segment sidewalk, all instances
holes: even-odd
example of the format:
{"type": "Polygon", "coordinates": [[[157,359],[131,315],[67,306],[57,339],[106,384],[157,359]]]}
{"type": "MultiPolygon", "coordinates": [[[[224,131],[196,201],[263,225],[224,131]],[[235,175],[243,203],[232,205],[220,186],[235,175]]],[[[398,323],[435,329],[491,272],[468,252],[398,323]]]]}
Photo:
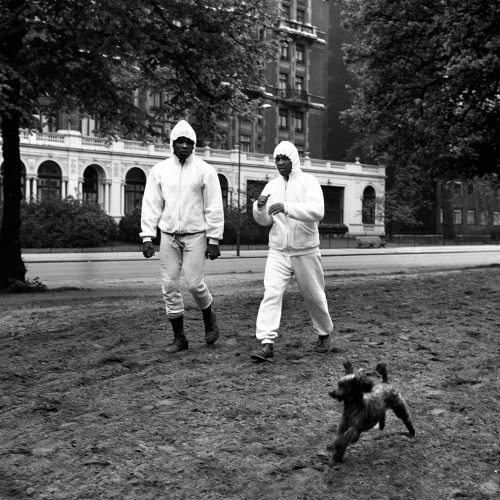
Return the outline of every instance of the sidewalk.
{"type": "MultiPolygon", "coordinates": [[[[491,252],[500,253],[500,246],[496,245],[462,245],[460,246],[435,246],[413,247],[393,247],[374,249],[358,249],[354,248],[332,249],[321,249],[322,256],[358,256],[362,255],[421,254],[450,253],[491,252]]],[[[23,254],[23,260],[27,263],[62,262],[103,261],[128,261],[143,260],[144,258],[141,252],[135,252],[82,253],[55,253],[23,254]]],[[[236,256],[236,251],[221,251],[221,259],[254,258],[267,258],[268,250],[240,250],[240,257],[236,256]]],[[[152,259],[158,259],[158,251],[152,259]]]]}

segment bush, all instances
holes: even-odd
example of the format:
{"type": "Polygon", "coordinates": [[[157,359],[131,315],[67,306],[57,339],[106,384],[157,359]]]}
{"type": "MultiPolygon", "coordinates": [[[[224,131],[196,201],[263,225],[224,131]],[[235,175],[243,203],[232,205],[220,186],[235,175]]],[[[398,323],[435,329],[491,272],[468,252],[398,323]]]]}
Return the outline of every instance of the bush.
{"type": "MultiPolygon", "coordinates": [[[[254,219],[252,214],[248,213],[241,209],[240,214],[240,244],[264,244],[268,242],[268,236],[271,226],[264,227],[258,224],[254,219]]],[[[234,244],[237,238],[238,216],[236,207],[229,207],[225,209],[225,218],[223,243],[228,244],[234,244]]]]}
{"type": "Polygon", "coordinates": [[[93,203],[83,202],[71,198],[63,199],[56,197],[51,197],[43,200],[26,203],[24,201],[21,206],[21,226],[20,231],[21,243],[24,248],[66,248],[99,246],[117,237],[117,225],[113,218],[107,215],[100,206],[93,203]]]}
{"type": "MultiPolygon", "coordinates": [[[[136,207],[133,211],[122,217],[118,225],[118,231],[120,240],[132,243],[142,243],[142,238],[138,235],[141,231],[141,209],[136,207]]],[[[158,228],[156,238],[152,239],[154,244],[159,244],[161,236],[160,230],[158,228]]]]}

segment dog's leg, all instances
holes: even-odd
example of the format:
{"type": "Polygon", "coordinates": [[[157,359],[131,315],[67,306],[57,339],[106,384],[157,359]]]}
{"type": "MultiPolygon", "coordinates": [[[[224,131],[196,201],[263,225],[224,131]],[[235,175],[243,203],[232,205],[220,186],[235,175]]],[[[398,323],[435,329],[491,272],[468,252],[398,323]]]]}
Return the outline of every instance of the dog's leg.
{"type": "Polygon", "coordinates": [[[381,430],[383,430],[385,426],[385,412],[384,412],[378,423],[380,431],[381,430]]]}
{"type": "Polygon", "coordinates": [[[329,445],[328,449],[331,453],[331,463],[333,464],[342,462],[345,453],[348,446],[358,441],[361,433],[358,429],[354,427],[350,427],[343,435],[337,437],[332,445],[329,445]]]}
{"type": "Polygon", "coordinates": [[[410,434],[413,436],[415,435],[415,431],[413,426],[409,412],[404,399],[395,391],[392,391],[389,400],[389,407],[392,409],[396,416],[402,420],[406,426],[410,434]]]}

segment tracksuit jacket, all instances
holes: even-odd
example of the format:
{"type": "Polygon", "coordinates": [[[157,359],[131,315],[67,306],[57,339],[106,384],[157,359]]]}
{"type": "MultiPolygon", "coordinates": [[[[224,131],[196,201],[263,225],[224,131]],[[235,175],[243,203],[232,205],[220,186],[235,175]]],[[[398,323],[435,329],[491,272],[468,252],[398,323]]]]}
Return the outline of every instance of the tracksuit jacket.
{"type": "Polygon", "coordinates": [[[156,237],[157,225],[162,232],[183,234],[201,232],[205,231],[210,243],[218,244],[223,237],[224,219],[220,184],[215,169],[210,165],[196,156],[195,151],[188,157],[183,166],[173,152],[173,142],[180,137],[186,137],[192,140],[196,145],[196,135],[192,127],[186,121],[182,120],[172,129],[170,140],[172,156],[154,165],[147,179],[142,205],[141,226],[142,231],[140,235],[144,242],[156,237]]]}
{"type": "Polygon", "coordinates": [[[288,141],[283,141],[277,147],[273,156],[284,154],[292,161],[292,170],[287,181],[280,175],[268,182],[261,194],[266,195],[270,194],[266,205],[259,209],[256,200],[253,205],[253,214],[256,221],[263,226],[273,225],[269,235],[269,248],[284,251],[291,256],[303,255],[317,251],[320,242],[318,226],[324,215],[324,201],[322,189],[316,177],[301,170],[300,161],[296,147],[288,141]],[[273,216],[267,214],[269,207],[280,202],[284,204],[285,213],[280,213],[273,216]]]}

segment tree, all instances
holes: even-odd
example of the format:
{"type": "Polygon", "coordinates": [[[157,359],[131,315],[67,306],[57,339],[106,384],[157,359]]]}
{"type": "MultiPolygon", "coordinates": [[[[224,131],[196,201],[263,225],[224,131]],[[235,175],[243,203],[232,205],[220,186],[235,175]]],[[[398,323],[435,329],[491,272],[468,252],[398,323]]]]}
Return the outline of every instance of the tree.
{"type": "Polygon", "coordinates": [[[358,85],[351,89],[353,104],[342,116],[359,137],[355,149],[360,156],[387,164],[389,172],[398,177],[395,184],[415,190],[419,184],[411,186],[412,174],[406,184],[399,182],[417,165],[426,178],[418,177],[418,182],[431,183],[438,179],[465,178],[500,172],[500,78],[500,3],[477,0],[418,0],[407,1],[379,0],[372,2],[361,0],[336,0],[342,9],[344,27],[355,34],[355,42],[345,47],[345,60],[358,85]]]}
{"type": "Polygon", "coordinates": [[[2,230],[0,236],[0,288],[8,287],[9,279],[24,280],[26,270],[22,260],[19,237],[21,188],[20,129],[40,126],[32,117],[41,113],[50,120],[59,111],[99,116],[101,125],[99,135],[117,138],[133,133],[143,136],[154,133],[156,117],[147,116],[134,106],[134,97],[138,88],[165,92],[167,99],[159,114],[167,113],[172,121],[190,114],[201,134],[213,129],[216,116],[229,109],[242,113],[249,112],[262,82],[260,68],[277,53],[274,44],[280,39],[266,36],[273,27],[273,19],[264,0],[252,0],[240,3],[232,0],[106,0],[94,1],[66,0],[2,0],[0,8],[0,117],[2,125],[4,168],[4,210],[2,230]]]}

